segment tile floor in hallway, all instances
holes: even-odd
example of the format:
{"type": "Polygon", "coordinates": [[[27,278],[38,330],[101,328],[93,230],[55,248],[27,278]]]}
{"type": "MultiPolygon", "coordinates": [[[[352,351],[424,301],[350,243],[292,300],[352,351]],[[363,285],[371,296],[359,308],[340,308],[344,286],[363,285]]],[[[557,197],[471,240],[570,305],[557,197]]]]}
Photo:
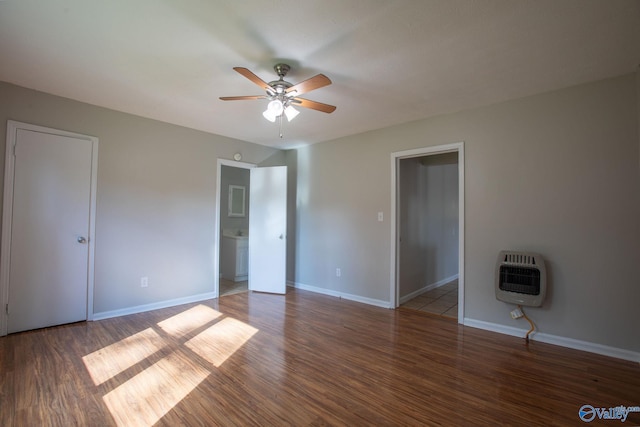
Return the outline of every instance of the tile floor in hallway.
{"type": "Polygon", "coordinates": [[[444,285],[424,293],[402,304],[400,307],[412,309],[451,318],[457,319],[458,311],[458,281],[454,280],[444,285]]]}
{"type": "Polygon", "coordinates": [[[221,296],[230,295],[243,292],[247,292],[248,288],[248,281],[235,282],[233,281],[220,278],[219,283],[219,295],[221,296]]]}

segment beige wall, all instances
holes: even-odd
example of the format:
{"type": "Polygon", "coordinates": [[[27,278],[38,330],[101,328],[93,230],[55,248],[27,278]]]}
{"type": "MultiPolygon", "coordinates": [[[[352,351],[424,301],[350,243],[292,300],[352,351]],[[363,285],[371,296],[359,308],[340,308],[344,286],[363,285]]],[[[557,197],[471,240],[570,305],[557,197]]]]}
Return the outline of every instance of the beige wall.
{"type": "Polygon", "coordinates": [[[94,311],[99,313],[213,292],[213,262],[214,256],[216,167],[218,158],[231,159],[235,152],[241,152],[245,161],[257,164],[273,155],[277,150],[93,106],[0,82],[0,168],[4,169],[6,121],[10,119],[99,137],[96,230],[94,311]],[[140,288],[141,276],[149,276],[149,288],[140,288]]]}
{"type": "Polygon", "coordinates": [[[465,141],[465,318],[527,329],[525,322],[512,320],[508,313],[513,307],[494,299],[494,268],[498,252],[503,249],[538,251],[546,257],[551,287],[544,307],[527,310],[543,333],[640,352],[640,289],[636,266],[640,258],[640,198],[638,126],[636,75],[628,75],[472,110],[351,136],[298,149],[297,194],[296,275],[290,279],[300,284],[388,302],[390,291],[390,152],[465,141]],[[376,220],[377,211],[385,212],[384,223],[376,220]],[[342,267],[342,278],[335,277],[335,267],[342,267]]]}
{"type": "MultiPolygon", "coordinates": [[[[493,270],[499,249],[538,250],[548,261],[550,295],[542,308],[528,310],[542,332],[640,352],[640,316],[637,309],[640,291],[635,271],[640,255],[640,147],[637,75],[629,75],[491,106],[356,135],[276,155],[296,178],[289,181],[290,208],[297,208],[289,223],[288,278],[297,283],[388,302],[390,281],[390,153],[415,148],[465,141],[465,302],[465,317],[510,326],[527,327],[509,317],[510,306],[494,299],[493,270]],[[377,222],[377,211],[384,212],[385,222],[377,222]],[[342,268],[342,278],[335,277],[335,267],[342,268]]],[[[216,161],[242,151],[245,162],[268,163],[277,150],[158,122],[0,83],[0,141],[4,141],[6,119],[11,119],[100,137],[97,207],[95,312],[105,312],[213,291],[216,161]],[[140,276],[149,276],[149,289],[140,288],[140,276]]],[[[2,143],[0,165],[4,166],[4,147],[2,143]]]]}

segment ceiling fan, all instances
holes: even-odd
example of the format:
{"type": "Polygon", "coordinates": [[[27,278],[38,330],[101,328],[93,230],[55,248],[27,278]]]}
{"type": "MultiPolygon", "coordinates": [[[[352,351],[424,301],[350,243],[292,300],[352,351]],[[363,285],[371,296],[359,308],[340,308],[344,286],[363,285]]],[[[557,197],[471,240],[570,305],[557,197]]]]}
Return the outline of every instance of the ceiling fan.
{"type": "MultiPolygon", "coordinates": [[[[293,106],[298,106],[315,110],[327,113],[332,113],[337,107],[330,105],[298,97],[300,95],[331,84],[331,80],[323,74],[319,74],[295,85],[283,79],[290,70],[290,66],[283,63],[278,63],[273,67],[280,79],[267,83],[248,69],[241,67],[234,67],[233,69],[263,89],[266,93],[265,95],[220,97],[220,99],[225,101],[236,100],[246,100],[267,99],[270,101],[267,108],[262,114],[268,121],[275,122],[278,118],[282,127],[282,118],[284,114],[290,122],[300,113],[293,106]]],[[[282,131],[279,136],[282,137],[282,131]]]]}

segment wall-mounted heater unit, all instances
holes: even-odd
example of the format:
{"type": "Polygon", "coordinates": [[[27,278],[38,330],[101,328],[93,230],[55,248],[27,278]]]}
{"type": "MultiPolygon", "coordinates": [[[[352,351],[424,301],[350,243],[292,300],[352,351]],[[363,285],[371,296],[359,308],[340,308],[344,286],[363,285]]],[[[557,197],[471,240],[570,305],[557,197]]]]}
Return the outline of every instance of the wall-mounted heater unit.
{"type": "Polygon", "coordinates": [[[542,305],[546,292],[547,285],[545,264],[541,255],[535,253],[525,252],[501,251],[496,264],[495,281],[495,293],[498,300],[510,303],[528,306],[538,306],[542,305]]]}

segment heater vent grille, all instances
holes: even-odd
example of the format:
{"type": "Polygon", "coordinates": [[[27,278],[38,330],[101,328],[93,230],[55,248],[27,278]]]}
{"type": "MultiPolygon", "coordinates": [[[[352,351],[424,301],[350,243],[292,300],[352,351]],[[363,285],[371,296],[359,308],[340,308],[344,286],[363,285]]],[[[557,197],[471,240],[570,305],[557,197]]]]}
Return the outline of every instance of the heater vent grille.
{"type": "Polygon", "coordinates": [[[540,295],[540,272],[537,268],[518,267],[503,265],[500,268],[499,286],[501,290],[533,295],[540,295]]]}
{"type": "Polygon", "coordinates": [[[524,253],[520,253],[506,252],[504,255],[504,260],[503,262],[507,263],[520,264],[531,265],[535,265],[535,255],[524,253]]]}
{"type": "Polygon", "coordinates": [[[543,258],[539,254],[526,252],[501,251],[498,257],[498,261],[496,265],[496,275],[495,290],[497,299],[503,301],[518,304],[532,306],[540,306],[545,298],[546,290],[546,270],[543,258]]]}

